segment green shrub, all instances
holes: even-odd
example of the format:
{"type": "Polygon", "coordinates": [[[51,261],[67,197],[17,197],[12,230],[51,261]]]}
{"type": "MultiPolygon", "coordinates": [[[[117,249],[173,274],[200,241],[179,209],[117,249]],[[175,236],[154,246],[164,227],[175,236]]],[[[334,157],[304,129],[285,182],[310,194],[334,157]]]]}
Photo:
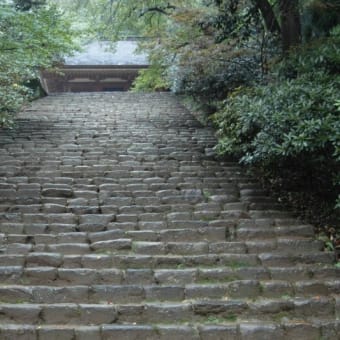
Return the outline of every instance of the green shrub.
{"type": "Polygon", "coordinates": [[[340,123],[337,109],[335,104],[340,90],[340,76],[332,77],[320,72],[312,75],[306,75],[295,80],[285,80],[280,83],[244,90],[242,94],[229,98],[222,110],[214,116],[219,127],[219,133],[222,138],[219,145],[219,151],[240,155],[244,163],[251,163],[276,160],[277,157],[297,156],[302,153],[331,149],[334,153],[340,142],[340,123]]]}
{"type": "Polygon", "coordinates": [[[281,176],[289,173],[291,185],[296,187],[302,179],[308,180],[316,191],[330,190],[336,192],[339,188],[336,176],[338,175],[340,166],[340,127],[339,112],[336,105],[340,91],[340,76],[332,76],[320,72],[313,74],[306,74],[296,79],[283,81],[277,83],[250,89],[240,89],[238,93],[228,99],[214,117],[217,126],[220,139],[217,149],[220,153],[236,156],[245,164],[258,166],[273,174],[281,176]]]}
{"type": "MultiPolygon", "coordinates": [[[[299,47],[275,66],[275,72],[272,72],[272,80],[268,85],[238,88],[220,107],[219,111],[213,116],[218,129],[219,141],[217,148],[220,153],[235,156],[243,163],[254,167],[277,188],[281,188],[290,194],[294,192],[301,204],[306,204],[309,196],[313,197],[313,206],[324,204],[327,200],[332,208],[337,199],[336,207],[340,208],[340,105],[340,26],[334,28],[328,38],[316,39],[299,47]]],[[[323,207],[323,211],[328,214],[328,208],[323,207]]]]}

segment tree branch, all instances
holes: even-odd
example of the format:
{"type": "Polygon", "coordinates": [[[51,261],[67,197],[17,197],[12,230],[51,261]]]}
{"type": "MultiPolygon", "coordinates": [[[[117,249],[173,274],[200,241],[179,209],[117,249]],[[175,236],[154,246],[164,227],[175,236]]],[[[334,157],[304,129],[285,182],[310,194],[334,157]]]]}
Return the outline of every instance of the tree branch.
{"type": "Polygon", "coordinates": [[[148,13],[152,12],[156,12],[165,15],[170,15],[170,12],[166,11],[169,10],[175,10],[176,8],[177,7],[170,4],[166,5],[168,6],[161,7],[155,6],[157,7],[149,7],[141,12],[139,16],[140,17],[142,17],[148,13]]]}
{"type": "Polygon", "coordinates": [[[5,52],[10,51],[14,51],[20,49],[18,48],[0,48],[0,51],[5,52]]]}

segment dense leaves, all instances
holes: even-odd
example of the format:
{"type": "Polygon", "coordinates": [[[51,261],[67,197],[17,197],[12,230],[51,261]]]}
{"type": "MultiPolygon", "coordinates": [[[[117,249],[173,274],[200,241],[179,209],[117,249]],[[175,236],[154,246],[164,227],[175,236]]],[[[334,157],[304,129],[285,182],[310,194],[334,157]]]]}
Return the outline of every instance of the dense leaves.
{"type": "MultiPolygon", "coordinates": [[[[34,95],[34,91],[29,86],[31,80],[39,77],[39,70],[42,68],[48,68],[60,60],[64,54],[68,53],[73,49],[73,45],[70,33],[69,23],[61,19],[60,15],[54,6],[34,6],[33,8],[19,7],[25,11],[18,10],[19,2],[17,6],[13,5],[0,5],[0,125],[7,125],[11,123],[14,114],[22,105],[27,100],[34,95]]],[[[24,7],[24,2],[19,3],[24,7]]]]}
{"type": "Polygon", "coordinates": [[[305,75],[293,80],[287,80],[265,86],[260,86],[254,89],[246,90],[227,101],[220,111],[215,115],[221,138],[219,146],[220,151],[239,155],[242,162],[250,164],[260,162],[274,163],[285,157],[298,157],[313,153],[320,153],[319,159],[320,161],[335,153],[340,144],[340,122],[336,102],[340,88],[340,76],[330,77],[322,73],[316,73],[312,75],[305,75]]]}

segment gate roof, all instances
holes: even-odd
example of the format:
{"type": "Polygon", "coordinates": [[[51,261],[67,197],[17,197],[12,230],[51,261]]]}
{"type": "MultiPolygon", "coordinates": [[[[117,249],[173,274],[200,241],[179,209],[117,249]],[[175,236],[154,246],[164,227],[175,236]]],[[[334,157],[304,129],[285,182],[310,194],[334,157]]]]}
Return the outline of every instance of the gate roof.
{"type": "Polygon", "coordinates": [[[93,42],[88,44],[84,46],[83,50],[74,54],[73,56],[65,58],[65,65],[148,65],[148,59],[146,54],[138,53],[138,55],[136,51],[137,47],[137,41],[120,41],[115,44],[115,48],[112,48],[110,42],[93,42]]]}

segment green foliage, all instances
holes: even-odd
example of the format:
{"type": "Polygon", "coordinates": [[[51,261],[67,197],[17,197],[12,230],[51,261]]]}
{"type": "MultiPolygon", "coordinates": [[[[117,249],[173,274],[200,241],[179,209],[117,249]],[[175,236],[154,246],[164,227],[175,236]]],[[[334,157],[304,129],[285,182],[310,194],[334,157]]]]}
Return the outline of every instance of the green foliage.
{"type": "Polygon", "coordinates": [[[228,100],[220,112],[215,116],[219,127],[219,132],[222,137],[219,147],[221,152],[236,153],[242,157],[242,161],[249,164],[263,161],[274,162],[279,158],[286,157],[299,157],[299,154],[317,152],[330,148],[334,153],[340,142],[340,123],[335,104],[340,88],[340,77],[331,77],[321,73],[316,73],[312,75],[306,75],[294,80],[287,80],[277,83],[250,89],[246,89],[228,100]]]}
{"type": "Polygon", "coordinates": [[[166,80],[165,73],[165,67],[159,64],[153,63],[149,68],[141,70],[138,77],[136,79],[133,84],[132,91],[141,92],[166,91],[165,90],[169,89],[169,84],[166,80]]]}
{"type": "Polygon", "coordinates": [[[150,44],[149,53],[156,60],[161,60],[166,69],[163,73],[166,79],[170,82],[172,91],[194,97],[198,101],[209,104],[213,101],[224,99],[235,88],[241,85],[249,85],[264,81],[268,59],[278,51],[271,36],[265,33],[264,26],[258,15],[254,15],[254,6],[252,1],[224,1],[221,5],[214,1],[187,1],[185,5],[177,5],[176,9],[166,17],[167,26],[161,31],[157,30],[158,38],[154,45],[150,44]],[[233,8],[233,3],[237,3],[237,7],[233,8]],[[232,7],[232,14],[228,13],[232,7]]]}
{"type": "Polygon", "coordinates": [[[55,7],[51,6],[38,7],[33,10],[19,11],[13,7],[8,5],[0,5],[0,120],[0,125],[7,125],[11,122],[13,114],[21,107],[24,102],[30,98],[33,93],[27,85],[30,80],[38,78],[40,69],[50,67],[55,63],[61,60],[62,55],[69,53],[73,49],[73,45],[69,27],[69,23],[63,20],[55,7]]]}
{"type": "Polygon", "coordinates": [[[141,49],[146,48],[150,51],[152,51],[149,56],[150,66],[146,69],[140,71],[138,76],[135,80],[133,84],[132,91],[139,92],[166,91],[170,89],[170,83],[168,78],[167,69],[167,64],[163,61],[167,58],[163,54],[164,50],[160,48],[152,42],[148,41],[143,41],[139,44],[141,49]]]}
{"type": "Polygon", "coordinates": [[[191,49],[186,54],[182,54],[180,62],[172,76],[173,81],[173,85],[172,89],[176,92],[192,96],[197,100],[207,102],[224,99],[232,91],[240,86],[249,86],[253,84],[261,82],[262,77],[260,55],[248,45],[240,48],[231,48],[226,44],[217,44],[212,42],[204,48],[191,49]]]}
{"type": "Polygon", "coordinates": [[[339,70],[340,65],[338,57],[339,48],[335,41],[339,38],[334,36],[314,43],[314,50],[308,45],[280,64],[280,76],[277,80],[266,85],[249,88],[240,88],[222,104],[219,111],[215,114],[214,118],[217,125],[220,138],[218,149],[220,153],[232,155],[240,159],[243,163],[260,168],[270,177],[276,181],[280,178],[281,183],[289,181],[290,190],[309,190],[322,196],[324,201],[329,200],[333,201],[333,206],[340,189],[339,171],[340,167],[340,131],[339,108],[340,79],[339,70]],[[285,74],[288,79],[281,76],[285,74]]]}
{"type": "Polygon", "coordinates": [[[166,28],[167,21],[166,16],[171,14],[176,6],[180,5],[187,2],[196,2],[196,0],[175,0],[171,1],[163,0],[143,0],[141,1],[129,0],[50,0],[67,11],[71,11],[77,22],[81,22],[85,25],[92,27],[92,33],[91,37],[100,40],[116,40],[123,39],[128,36],[135,36],[152,37],[161,35],[166,28]]]}
{"type": "Polygon", "coordinates": [[[340,73],[340,25],[333,27],[330,33],[330,37],[326,38],[320,38],[312,40],[307,43],[295,48],[295,49],[289,58],[284,59],[277,67],[280,75],[284,77],[297,77],[300,75],[317,70],[332,74],[340,73]]]}
{"type": "Polygon", "coordinates": [[[329,36],[330,32],[334,26],[340,25],[340,0],[304,0],[304,10],[302,14],[302,33],[305,40],[306,41],[320,37],[325,36],[329,36]]]}
{"type": "MultiPolygon", "coordinates": [[[[335,149],[334,155],[338,163],[339,162],[340,164],[340,145],[338,144],[335,149]]],[[[334,181],[334,185],[340,187],[340,170],[335,176],[334,181]]],[[[337,198],[335,207],[336,209],[340,210],[340,193],[339,193],[337,198]]],[[[340,100],[336,100],[335,106],[336,105],[338,112],[339,117],[340,115],[340,100]]]]}
{"type": "Polygon", "coordinates": [[[46,1],[44,0],[37,1],[31,0],[14,0],[15,7],[17,10],[24,11],[29,11],[30,9],[38,7],[44,5],[46,1]]]}
{"type": "Polygon", "coordinates": [[[54,0],[62,5],[66,12],[72,10],[78,21],[81,16],[89,19],[88,25],[97,30],[97,39],[117,40],[129,36],[140,36],[148,38],[148,44],[142,43],[142,48],[149,53],[152,66],[148,70],[141,73],[141,78],[136,82],[135,90],[156,89],[170,87],[174,92],[178,92],[193,96],[207,102],[217,99],[225,98],[230,91],[242,84],[252,84],[263,79],[269,55],[268,47],[273,48],[271,35],[265,32],[264,26],[254,1],[250,0],[225,0],[221,1],[209,0],[145,0],[141,1],[129,0],[88,0],[80,1],[54,0]]]}

